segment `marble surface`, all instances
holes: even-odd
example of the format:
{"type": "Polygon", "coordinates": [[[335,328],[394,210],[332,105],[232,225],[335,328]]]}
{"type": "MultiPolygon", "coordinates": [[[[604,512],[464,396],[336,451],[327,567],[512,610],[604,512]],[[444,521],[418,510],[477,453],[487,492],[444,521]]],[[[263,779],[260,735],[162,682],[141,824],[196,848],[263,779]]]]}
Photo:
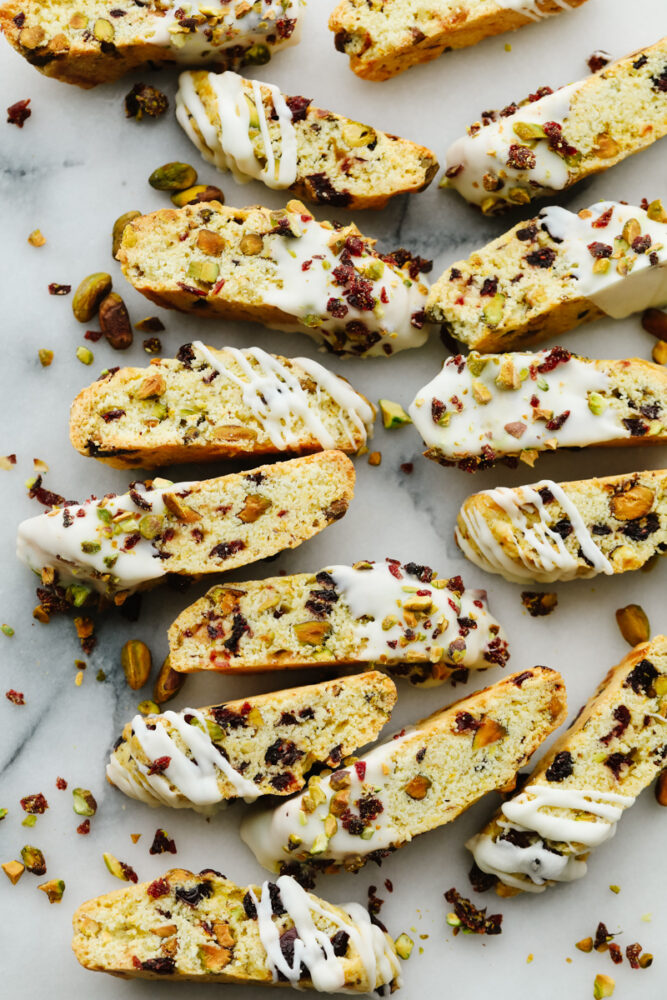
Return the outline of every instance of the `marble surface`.
{"type": "MultiPolygon", "coordinates": [[[[82,656],[70,620],[41,625],[32,619],[35,579],[14,557],[15,524],[39,509],[24,493],[35,456],[50,463],[46,486],[74,497],[124,488],[130,476],[76,455],[68,443],[67,416],[71,398],[105,366],[146,361],[139,336],[131,351],[118,356],[103,342],[93,346],[95,365],[86,369],[74,358],[84,332],[71,315],[71,298],[48,296],[49,282],[76,284],[89,271],[109,268],[135,319],[158,313],[167,325],[161,341],[167,355],[190,339],[321,357],[308,339],[239,324],[217,325],[153,308],[129,288],[109,254],[112,221],[126,209],[156,209],[167,200],[145,182],[151,170],[170,159],[195,162],[203,179],[221,184],[229,204],[280,203],[282,198],[256,184],[241,188],[202,163],[172,117],[136,124],[123,116],[122,97],[137,79],[153,80],[174,96],[175,73],[141,74],[89,92],[45,79],[2,43],[0,50],[1,107],[30,96],[33,115],[22,130],[1,123],[0,169],[3,329],[1,454],[17,453],[18,465],[2,472],[1,619],[15,628],[15,638],[0,637],[2,687],[25,692],[25,708],[0,699],[0,805],[10,810],[0,827],[0,861],[16,858],[23,843],[36,844],[46,853],[49,877],[63,877],[68,885],[61,906],[50,906],[28,872],[15,888],[0,875],[0,974],[6,998],[91,996],[101,999],[175,995],[177,988],[160,982],[123,982],[80,970],[69,950],[71,912],[84,899],[120,887],[103,866],[102,851],[112,852],[148,880],[173,863],[198,870],[211,865],[243,884],[265,876],[237,836],[242,804],[209,821],[189,812],[151,811],[105,784],[104,765],[109,748],[148,690],[133,694],[125,685],[118,654],[127,637],[143,638],[159,663],[166,652],[166,627],[179,610],[203,591],[204,583],[183,594],[163,588],[146,596],[136,625],[114,616],[99,622],[99,643],[77,688],[74,660],[82,656]],[[77,836],[70,788],[90,787],[100,804],[89,837],[77,836]],[[51,805],[32,830],[21,827],[20,797],[42,791],[51,805]],[[149,857],[148,848],[158,824],[177,840],[178,856],[149,857]],[[42,370],[36,352],[42,346],[55,350],[54,365],[42,370]],[[36,250],[25,239],[38,226],[48,243],[36,250]],[[57,775],[70,782],[67,792],[55,789],[57,775]],[[134,846],[129,833],[143,834],[134,846]]],[[[445,984],[459,999],[590,997],[596,972],[614,975],[622,1000],[662,997],[667,885],[661,853],[667,818],[648,790],[621,823],[616,837],[597,851],[585,881],[532,898],[472,897],[505,916],[502,936],[488,940],[451,934],[442,893],[453,886],[468,894],[466,838],[492,813],[497,800],[491,795],[452,825],[425,836],[384,863],[353,876],[322,877],[317,891],[333,900],[365,900],[369,883],[387,900],[381,916],[394,935],[406,930],[416,941],[401,996],[411,1000],[445,984]],[[624,947],[637,940],[657,958],[647,972],[613,966],[608,955],[576,952],[574,942],[592,933],[603,919],[624,947]]],[[[468,475],[423,460],[414,428],[385,433],[380,427],[374,440],[383,457],[379,469],[357,460],[358,494],[346,518],[297,550],[236,573],[236,579],[318,569],[327,562],[391,556],[427,563],[489,590],[491,607],[509,631],[514,671],[539,662],[563,670],[573,714],[602,677],[628,650],[615,625],[614,610],[632,600],[644,605],[655,632],[666,629],[663,564],[646,573],[560,585],[558,610],[548,619],[530,619],[520,606],[519,589],[466,564],[452,541],[457,505],[474,489],[531,480],[527,467],[468,475]],[[415,463],[411,476],[398,469],[405,462],[415,463]]],[[[300,48],[283,52],[257,75],[348,114],[443,151],[471,119],[545,84],[561,85],[586,74],[586,58],[599,47],[619,56],[656,39],[667,30],[664,0],[591,0],[579,11],[451,55],[381,85],[356,80],[325,27],[331,2],[312,0],[300,48]]],[[[435,272],[507,228],[512,219],[484,219],[456,197],[433,188],[357,221],[388,250],[400,244],[435,260],[435,272]]],[[[425,348],[389,359],[333,363],[373,400],[385,395],[409,404],[415,390],[434,375],[444,354],[435,337],[425,348]]],[[[578,209],[597,199],[665,198],[665,144],[661,144],[569,192],[560,202],[578,209]]],[[[573,479],[665,465],[665,451],[627,448],[542,457],[535,478],[573,479]]],[[[563,338],[570,347],[597,357],[649,356],[652,342],[634,317],[624,322],[600,321],[563,338]]],[[[201,705],[306,680],[306,673],[287,677],[191,677],[174,706],[201,705]]],[[[401,685],[391,729],[426,714],[482,683],[473,677],[466,688],[419,691],[401,685]]],[[[208,987],[185,983],[177,989],[183,1000],[211,996],[208,987]]],[[[265,996],[259,989],[226,987],[228,1000],[265,996]]],[[[219,466],[173,470],[174,478],[219,473],[219,466]]],[[[496,669],[484,674],[483,683],[502,675],[496,669]]]]}

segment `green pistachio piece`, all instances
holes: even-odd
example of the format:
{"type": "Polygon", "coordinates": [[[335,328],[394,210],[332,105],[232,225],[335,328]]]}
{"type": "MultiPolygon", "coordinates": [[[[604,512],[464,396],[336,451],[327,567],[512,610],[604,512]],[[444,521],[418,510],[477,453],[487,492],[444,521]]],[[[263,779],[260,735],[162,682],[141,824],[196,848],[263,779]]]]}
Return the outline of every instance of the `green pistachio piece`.
{"type": "Polygon", "coordinates": [[[195,168],[186,163],[174,161],[157,168],[149,175],[148,184],[156,190],[167,191],[181,191],[193,187],[197,182],[198,175],[195,168]]]}
{"type": "Polygon", "coordinates": [[[379,404],[385,429],[391,429],[412,423],[411,419],[401,405],[390,400],[386,399],[380,399],[379,404]]]}
{"type": "Polygon", "coordinates": [[[401,933],[394,943],[396,951],[401,959],[406,960],[410,958],[414,945],[414,941],[405,933],[401,933]]]}
{"type": "Polygon", "coordinates": [[[496,293],[487,305],[483,308],[483,316],[485,321],[488,326],[493,327],[498,326],[502,319],[504,310],[505,296],[501,293],[496,293]]]}
{"type": "Polygon", "coordinates": [[[97,810],[97,803],[95,798],[89,790],[81,788],[75,788],[72,793],[73,797],[73,807],[74,811],[77,815],[89,817],[94,816],[97,810]]]}
{"type": "Polygon", "coordinates": [[[588,396],[588,407],[594,415],[601,415],[606,410],[608,403],[606,399],[597,392],[590,392],[588,396]]]}
{"type": "Polygon", "coordinates": [[[96,272],[83,279],[76,290],[72,299],[72,308],[75,318],[82,323],[88,323],[97,313],[100,303],[111,291],[112,283],[111,276],[105,272],[96,272]]]}
{"type": "Polygon", "coordinates": [[[513,126],[513,130],[518,137],[523,140],[540,139],[545,138],[546,134],[543,126],[537,123],[529,122],[518,122],[513,126]]]}

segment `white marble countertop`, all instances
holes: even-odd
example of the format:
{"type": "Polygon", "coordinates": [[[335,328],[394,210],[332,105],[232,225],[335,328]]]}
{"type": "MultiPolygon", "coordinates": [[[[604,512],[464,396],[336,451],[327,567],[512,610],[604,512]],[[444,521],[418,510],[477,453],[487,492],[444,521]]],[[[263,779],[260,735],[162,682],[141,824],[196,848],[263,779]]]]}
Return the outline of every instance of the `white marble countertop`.
{"type": "MultiPolygon", "coordinates": [[[[173,863],[197,870],[211,865],[241,883],[266,877],[236,834],[244,806],[238,805],[209,821],[191,812],[151,811],[106,785],[103,768],[109,748],[150,688],[135,694],[126,686],[119,662],[119,649],[129,636],[145,639],[159,663],[166,652],[166,627],[178,611],[206,588],[202,582],[183,595],[164,588],[145,596],[137,624],[112,616],[99,625],[99,643],[77,688],[74,661],[82,655],[70,620],[56,618],[47,627],[32,620],[35,580],[13,555],[16,523],[42,508],[27,498],[24,485],[36,456],[50,465],[46,486],[75,497],[123,488],[131,476],[78,456],[68,443],[67,410],[76,392],[107,365],[147,362],[138,335],[131,351],[119,356],[103,341],[93,345],[95,365],[85,369],[74,356],[84,332],[71,315],[71,297],[49,297],[49,282],[76,284],[91,270],[109,269],[135,320],[159,313],[167,327],[161,338],[165,355],[197,337],[216,345],[248,345],[322,358],[308,339],[241,324],[217,325],[156,309],[131,290],[110,258],[110,231],[116,216],[130,209],[152,210],[166,202],[146,181],[153,168],[175,158],[195,163],[203,179],[221,185],[229,204],[281,203],[257,183],[243,188],[203,164],[171,116],[139,123],[125,120],[121,98],[138,79],[154,82],[174,96],[175,73],[137,73],[116,84],[86,92],[42,77],[3,43],[0,47],[2,108],[29,96],[33,113],[22,130],[0,123],[3,330],[1,454],[17,453],[18,465],[0,473],[2,489],[2,621],[14,626],[15,638],[0,637],[2,688],[24,691],[25,708],[0,699],[0,805],[10,811],[0,826],[0,862],[18,857],[21,846],[31,842],[45,851],[49,877],[62,877],[68,885],[61,906],[50,906],[28,872],[15,888],[0,874],[0,970],[2,995],[8,998],[94,996],[100,999],[177,995],[186,1000],[211,996],[207,986],[94,978],[79,967],[70,952],[71,913],[83,899],[121,887],[101,861],[105,850],[133,866],[141,879],[151,879],[173,863]],[[90,787],[100,804],[89,837],[77,836],[70,788],[90,787]],[[21,796],[44,792],[51,806],[32,829],[22,828],[21,796]],[[176,839],[178,856],[149,857],[148,848],[158,825],[176,839]],[[43,347],[55,350],[53,366],[42,370],[36,352],[43,347]],[[37,250],[25,238],[39,226],[48,242],[37,250]],[[68,791],[56,790],[57,775],[69,782],[68,791]],[[143,834],[135,846],[129,833],[143,834]]],[[[507,900],[473,894],[465,877],[471,863],[463,842],[496,807],[493,795],[450,826],[437,830],[357,876],[324,876],[317,891],[333,900],[364,900],[370,883],[386,901],[381,917],[395,936],[406,930],[417,944],[405,968],[405,1000],[445,987],[460,1000],[591,997],[596,972],[614,976],[620,1000],[664,996],[667,877],[661,854],[667,817],[648,790],[621,823],[616,837],[596,852],[586,880],[542,894],[507,900]],[[501,937],[451,936],[443,893],[452,886],[505,917],[501,937]],[[608,954],[581,954],[573,946],[602,920],[624,946],[637,940],[657,957],[649,971],[613,966],[608,954]]],[[[459,502],[474,489],[541,478],[570,479],[665,465],[665,450],[611,449],[542,457],[533,477],[525,466],[470,475],[423,460],[414,428],[386,432],[379,427],[374,442],[384,458],[379,469],[357,459],[358,493],[346,519],[276,562],[239,571],[236,578],[318,569],[327,563],[388,556],[430,564],[489,590],[491,607],[509,631],[514,671],[540,662],[563,671],[572,714],[628,648],[618,632],[613,611],[633,600],[646,608],[655,633],[666,628],[664,564],[644,573],[559,585],[559,607],[548,619],[531,619],[521,607],[518,587],[488,576],[463,560],[451,537],[459,502]],[[415,462],[411,476],[399,471],[403,462],[415,462]]],[[[587,73],[586,58],[599,47],[618,57],[667,33],[665,0],[592,0],[578,11],[442,58],[380,85],[354,78],[324,25],[332,2],[311,0],[301,46],[282,53],[256,74],[344,113],[422,142],[443,158],[448,144],[486,107],[500,107],[544,84],[562,85],[587,73]]],[[[483,219],[456,196],[432,189],[356,220],[388,250],[401,245],[435,260],[434,273],[506,228],[512,219],[483,219]]],[[[444,353],[435,337],[425,348],[389,359],[330,362],[371,398],[387,396],[405,403],[436,372],[444,353]]],[[[665,198],[665,144],[660,144],[567,193],[561,203],[578,208],[600,199],[665,198]]],[[[598,322],[564,337],[566,345],[594,357],[650,356],[652,340],[636,319],[598,322]]],[[[204,704],[283,686],[283,677],[234,678],[191,677],[173,707],[204,704]]],[[[418,691],[402,684],[391,730],[418,718],[479,685],[474,676],[465,688],[418,691]]],[[[264,991],[230,986],[224,997],[252,1000],[264,991]]],[[[173,478],[217,474],[221,466],[173,471],[173,478]]],[[[503,675],[495,669],[484,674],[484,684],[503,675]]]]}

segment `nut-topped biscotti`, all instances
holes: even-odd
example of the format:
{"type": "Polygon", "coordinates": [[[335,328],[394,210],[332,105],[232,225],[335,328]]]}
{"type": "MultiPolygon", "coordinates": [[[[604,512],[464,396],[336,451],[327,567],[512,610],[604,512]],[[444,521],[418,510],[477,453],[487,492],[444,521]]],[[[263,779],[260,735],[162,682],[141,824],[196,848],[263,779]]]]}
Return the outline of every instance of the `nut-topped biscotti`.
{"type": "Polygon", "coordinates": [[[129,493],[119,496],[111,494],[79,504],[68,504],[22,522],[18,530],[17,554],[32,570],[63,588],[74,587],[79,604],[85,599],[85,591],[96,591],[121,603],[124,595],[159,582],[166,574],[196,575],[220,572],[246,565],[302,543],[344,515],[354,493],[354,467],[345,454],[332,450],[240,473],[194,483],[133,483],[129,493]]]}
{"type": "Polygon", "coordinates": [[[80,964],[89,970],[106,972],[126,978],[189,980],[200,982],[305,986],[324,992],[370,993],[385,986],[392,989],[400,987],[400,964],[391,938],[376,925],[360,904],[333,905],[307,892],[292,878],[284,875],[275,881],[242,888],[210,868],[197,874],[174,868],[152,882],[129,886],[81,904],[73,916],[73,951],[80,964]]]}
{"type": "Polygon", "coordinates": [[[230,71],[220,74],[197,71],[181,73],[176,101],[178,121],[206,160],[222,170],[229,170],[241,184],[256,178],[271,188],[288,189],[306,201],[353,209],[382,208],[394,195],[420,191],[428,186],[439,168],[435,155],[425,147],[315,106],[309,98],[283,95],[275,85],[245,79],[230,71]]]}
{"type": "Polygon", "coordinates": [[[138,715],[126,725],[113,750],[106,772],[109,781],[130,797],[154,806],[164,805],[209,813],[226,802],[240,797],[249,802],[263,795],[288,795],[302,788],[308,771],[318,762],[334,767],[355,750],[375,740],[390,715],[396,700],[395,684],[382,673],[373,671],[312,685],[264,694],[199,709],[188,708],[145,717],[138,715]]]}
{"type": "Polygon", "coordinates": [[[542,451],[596,445],[667,444],[667,371],[663,366],[639,359],[612,361],[593,361],[557,347],[549,351],[483,355],[473,352],[448,358],[437,376],[418,392],[408,412],[427,446],[426,456],[445,465],[455,465],[469,472],[489,467],[499,460],[518,457],[532,467],[542,451]]]}
{"type": "Polygon", "coordinates": [[[162,0],[133,3],[115,0],[94,0],[86,5],[70,0],[55,0],[49,6],[33,0],[10,0],[0,8],[0,27],[12,46],[34,66],[50,77],[85,87],[115,80],[134,69],[148,64],[215,65],[224,68],[267,63],[274,51],[298,40],[302,10],[298,0],[228,0],[196,5],[194,9],[162,0]]]}
{"type": "Polygon", "coordinates": [[[283,358],[256,348],[215,350],[198,341],[181,347],[175,359],[153,359],[149,367],[112,369],[81,392],[74,401],[70,414],[70,438],[76,450],[118,468],[151,467],[173,463],[273,454],[312,452],[332,447],[353,454],[365,445],[371,433],[376,409],[345,380],[308,358],[283,358]]]}
{"type": "Polygon", "coordinates": [[[254,320],[274,328],[308,333],[334,353],[361,356],[387,356],[404,349],[422,346],[430,333],[424,312],[428,287],[422,274],[432,263],[401,250],[383,257],[373,249],[375,241],[361,235],[354,224],[342,228],[316,221],[299,201],[290,201],[284,210],[273,211],[261,207],[234,209],[214,202],[158,211],[134,220],[125,227],[118,256],[126,277],[141,293],[161,306],[223,319],[254,320]]]}
{"type": "Polygon", "coordinates": [[[272,871],[279,871],[295,861],[333,872],[341,868],[356,870],[369,860],[377,860],[423,833],[449,822],[488,792],[513,782],[517,770],[564,719],[566,711],[565,687],[559,674],[542,666],[511,676],[436,713],[364,755],[354,763],[325,777],[313,776],[303,792],[273,810],[261,810],[245,818],[240,833],[262,865],[272,871]]]}
{"type": "Polygon", "coordinates": [[[468,135],[457,140],[447,151],[445,181],[468,201],[481,207],[484,213],[491,214],[564,189],[592,174],[605,170],[627,157],[644,149],[667,133],[667,38],[609,65],[589,77],[554,91],[545,86],[519,105],[512,104],[498,112],[490,112],[469,128],[468,135]]]}
{"type": "Polygon", "coordinates": [[[472,255],[450,266],[431,288],[426,312],[432,321],[444,324],[449,334],[467,346],[485,353],[523,348],[603,316],[623,318],[634,312],[667,304],[667,213],[659,199],[644,208],[609,201],[599,202],[575,214],[559,206],[548,206],[534,218],[519,224],[472,255]]]}
{"type": "Polygon", "coordinates": [[[532,22],[578,7],[586,0],[410,0],[394,0],[390,2],[370,3],[365,0],[342,0],[330,16],[329,27],[335,34],[335,48],[349,56],[351,69],[362,78],[379,81],[388,79],[412,66],[430,61],[446,51],[471,46],[486,38],[519,28],[532,22]]]}
{"type": "Polygon", "coordinates": [[[468,498],[459,511],[455,533],[456,542],[468,559],[488,572],[499,574],[511,582],[537,581],[547,582],[621,573],[640,568],[652,558],[667,551],[667,470],[657,470],[560,484],[547,480],[513,489],[502,487],[477,493],[468,498]]]}
{"type": "Polygon", "coordinates": [[[480,870],[499,879],[499,891],[504,895],[517,891],[540,892],[553,883],[572,881],[585,876],[589,852],[612,837],[621,817],[664,766],[667,681],[667,637],[659,636],[631,651],[620,664],[611,670],[570,728],[561,736],[530,777],[520,793],[506,800],[490,823],[467,844],[480,870]]]}
{"type": "Polygon", "coordinates": [[[488,611],[485,591],[466,589],[460,577],[440,578],[427,566],[388,560],[384,563],[363,562],[350,566],[331,566],[316,574],[305,574],[217,586],[180,614],[169,630],[170,662],[176,671],[216,670],[225,673],[240,673],[349,663],[386,665],[394,675],[408,677],[414,684],[440,684],[458,669],[505,665],[509,656],[504,632],[488,611]]]}

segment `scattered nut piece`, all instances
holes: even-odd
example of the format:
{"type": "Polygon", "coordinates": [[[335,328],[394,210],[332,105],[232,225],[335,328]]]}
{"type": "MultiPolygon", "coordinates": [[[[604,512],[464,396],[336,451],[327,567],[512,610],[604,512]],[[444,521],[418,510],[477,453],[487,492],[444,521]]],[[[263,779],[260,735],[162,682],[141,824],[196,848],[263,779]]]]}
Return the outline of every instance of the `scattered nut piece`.
{"type": "Polygon", "coordinates": [[[143,715],[148,715],[159,714],[160,710],[159,705],[155,701],[149,700],[145,700],[140,702],[137,707],[139,712],[143,715]]]}
{"type": "Polygon", "coordinates": [[[182,498],[175,494],[167,493],[163,493],[163,500],[165,507],[179,520],[185,523],[194,523],[201,520],[201,516],[196,510],[185,503],[182,498]]]}
{"type": "Polygon", "coordinates": [[[49,349],[39,349],[38,352],[39,361],[43,367],[49,367],[53,360],[54,356],[54,352],[49,349]]]}
{"type": "Polygon", "coordinates": [[[138,122],[145,116],[151,118],[157,118],[166,112],[169,106],[169,102],[167,96],[156,88],[143,83],[136,83],[124,98],[125,112],[127,118],[136,118],[138,122]]]}
{"type": "Polygon", "coordinates": [[[667,365],[667,342],[662,340],[658,340],[652,350],[652,358],[655,363],[662,365],[667,365]]]}
{"type": "Polygon", "coordinates": [[[409,959],[414,946],[414,941],[405,933],[401,933],[394,943],[396,951],[400,958],[404,960],[409,959]]]}
{"type": "Polygon", "coordinates": [[[624,492],[612,496],[609,503],[610,509],[613,516],[622,521],[633,520],[643,516],[651,510],[655,498],[653,490],[641,485],[634,485],[624,492]]]}
{"type": "Polygon", "coordinates": [[[72,301],[72,308],[75,318],[82,323],[88,323],[96,314],[101,302],[111,291],[112,283],[111,276],[105,272],[96,272],[85,277],[80,283],[74,294],[72,301]]]}
{"type": "Polygon", "coordinates": [[[2,624],[0,627],[2,634],[9,638],[13,637],[16,634],[13,628],[7,624],[2,624]]]}
{"type": "Polygon", "coordinates": [[[62,901],[65,889],[65,882],[61,879],[53,879],[38,886],[38,889],[44,892],[47,896],[50,904],[59,903],[62,901]]]}
{"type": "Polygon", "coordinates": [[[381,465],[382,456],[380,451],[374,451],[369,454],[368,459],[368,464],[375,467],[381,465]]]}
{"type": "Polygon", "coordinates": [[[648,618],[642,607],[634,603],[617,610],[615,614],[617,623],[622,636],[630,646],[635,646],[650,639],[650,626],[648,618]]]}
{"type": "MultiPolygon", "coordinates": [[[[198,232],[196,244],[198,248],[204,253],[210,256],[220,257],[228,242],[220,235],[210,230],[202,229],[198,232]]],[[[241,246],[242,252],[247,253],[241,246]]]]}
{"type": "Polygon", "coordinates": [[[521,599],[522,603],[532,617],[540,617],[549,615],[556,607],[558,603],[558,597],[556,593],[552,592],[535,592],[525,591],[521,593],[521,599]]]}
{"type": "Polygon", "coordinates": [[[659,805],[663,806],[667,806],[667,770],[662,770],[658,778],[655,788],[655,798],[659,805]]]}
{"type": "Polygon", "coordinates": [[[588,953],[592,952],[593,948],[593,941],[592,937],[587,937],[582,939],[576,943],[575,947],[579,950],[583,952],[588,953]]]}
{"type": "Polygon", "coordinates": [[[27,239],[30,244],[35,247],[40,247],[46,244],[46,239],[42,233],[40,229],[34,229],[29,235],[27,239]]]}
{"type": "Polygon", "coordinates": [[[250,494],[246,496],[244,506],[237,516],[244,523],[254,523],[273,505],[271,500],[259,494],[250,494]]]}
{"type": "Polygon", "coordinates": [[[99,305],[99,322],[101,330],[111,347],[116,350],[125,350],[131,346],[133,339],[132,327],[127,309],[120,295],[112,292],[104,297],[99,305]]]}
{"type": "Polygon", "coordinates": [[[136,874],[130,866],[120,861],[111,854],[106,852],[103,855],[104,862],[109,872],[115,877],[121,880],[137,883],[138,879],[136,874]]]}
{"type": "Polygon", "coordinates": [[[44,856],[41,850],[31,845],[25,845],[21,850],[21,857],[26,870],[37,876],[41,876],[46,874],[46,864],[44,856]]]}
{"type": "Polygon", "coordinates": [[[472,745],[474,749],[479,749],[498,741],[507,735],[507,731],[505,727],[488,716],[484,716],[481,721],[481,725],[476,729],[472,745]]]}
{"type": "Polygon", "coordinates": [[[175,193],[171,197],[171,201],[178,207],[182,207],[191,204],[214,201],[224,204],[224,194],[218,187],[211,185],[196,185],[183,191],[175,193]]]}
{"type": "Polygon", "coordinates": [[[82,363],[86,365],[91,365],[94,360],[94,356],[92,352],[87,348],[83,346],[79,346],[76,350],[76,356],[78,360],[82,363]]]}
{"type": "Polygon", "coordinates": [[[148,184],[156,190],[167,191],[182,191],[195,185],[197,181],[197,172],[195,168],[185,163],[174,161],[157,168],[149,175],[148,184]]]}
{"type": "Polygon", "coordinates": [[[25,870],[25,866],[20,862],[15,860],[1,864],[1,867],[12,884],[12,885],[16,885],[25,870]]]}
{"type": "Polygon", "coordinates": [[[95,798],[89,790],[81,788],[74,788],[72,793],[73,797],[73,810],[77,815],[90,817],[95,815],[97,810],[97,803],[95,798]]]}
{"type": "Polygon", "coordinates": [[[132,690],[138,690],[146,684],[152,668],[152,658],[150,650],[143,641],[137,639],[127,640],[122,648],[121,655],[121,662],[127,683],[132,690]]]}
{"type": "Polygon", "coordinates": [[[163,395],[166,390],[166,382],[163,376],[160,372],[155,372],[144,378],[133,393],[135,399],[142,400],[163,395]]]}
{"type": "Polygon", "coordinates": [[[384,429],[392,429],[412,423],[411,419],[407,413],[400,404],[387,399],[379,399],[379,405],[382,416],[384,429]]]}
{"type": "Polygon", "coordinates": [[[641,324],[644,330],[662,341],[667,341],[667,312],[661,310],[656,308],[649,308],[643,314],[641,324]]]}
{"type": "Polygon", "coordinates": [[[240,251],[245,255],[258,255],[263,250],[263,240],[262,236],[258,234],[248,233],[243,236],[240,241],[239,246],[240,251]]]}
{"type": "Polygon", "coordinates": [[[116,258],[126,226],[132,221],[141,216],[141,212],[134,210],[125,213],[118,217],[114,223],[112,233],[112,256],[116,258]]]}
{"type": "Polygon", "coordinates": [[[186,674],[177,672],[171,667],[169,655],[167,656],[162,665],[154,684],[153,697],[155,701],[159,706],[171,700],[181,689],[186,679],[186,674]]]}
{"type": "Polygon", "coordinates": [[[599,974],[595,976],[593,994],[594,1000],[603,1000],[612,996],[615,988],[615,980],[610,976],[603,974],[599,974]]]}
{"type": "Polygon", "coordinates": [[[424,798],[432,784],[431,780],[426,776],[419,774],[412,778],[404,788],[406,794],[413,799],[420,800],[424,798]]]}

